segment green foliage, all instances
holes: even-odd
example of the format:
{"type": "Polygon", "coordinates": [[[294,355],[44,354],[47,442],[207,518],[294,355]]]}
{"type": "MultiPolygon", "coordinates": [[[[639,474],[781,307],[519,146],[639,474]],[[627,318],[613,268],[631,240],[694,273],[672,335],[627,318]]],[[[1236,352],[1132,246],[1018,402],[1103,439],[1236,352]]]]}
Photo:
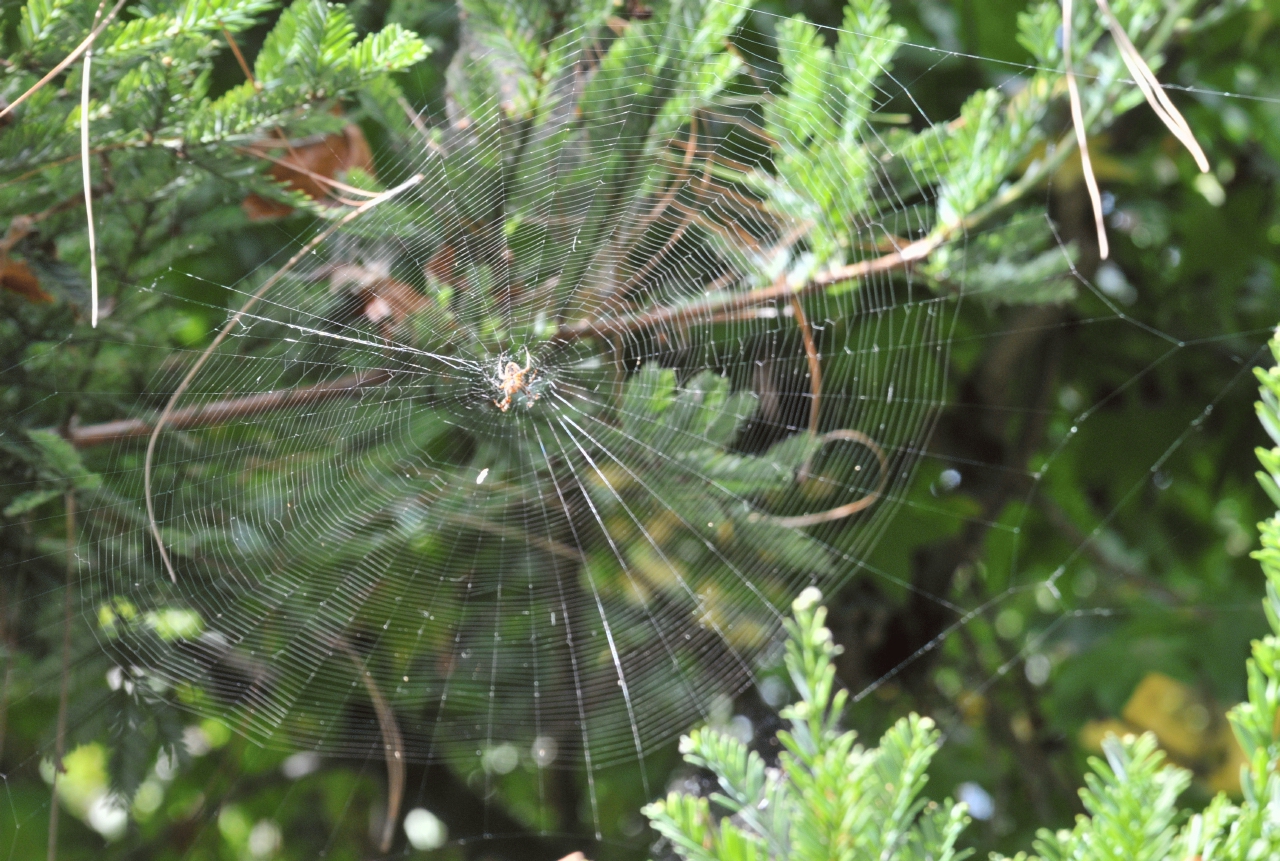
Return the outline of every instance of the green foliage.
{"type": "Polygon", "coordinates": [[[32,444],[31,449],[19,448],[6,441],[0,442],[12,454],[26,459],[36,467],[38,487],[22,493],[6,506],[3,513],[7,517],[15,517],[24,514],[65,493],[90,492],[101,486],[101,477],[86,468],[74,447],[59,435],[46,430],[29,430],[27,434],[32,444]]]}
{"type": "Polygon", "coordinates": [[[1036,846],[1037,852],[1047,861],[1066,861],[1070,859],[1163,859],[1178,856],[1173,853],[1181,813],[1177,806],[1178,796],[1189,786],[1191,775],[1184,770],[1168,766],[1158,749],[1154,735],[1147,734],[1122,742],[1112,735],[1103,742],[1107,760],[1091,759],[1092,774],[1086,775],[1086,786],[1080,793],[1089,816],[1080,816],[1073,831],[1041,831],[1036,846]]]}
{"type": "MultiPolygon", "coordinates": [[[[275,19],[280,5],[272,0],[163,0],[128,5],[93,45],[90,109],[91,164],[103,305],[99,339],[70,337],[76,322],[87,317],[87,250],[79,144],[81,65],[77,63],[15,110],[0,128],[0,233],[5,234],[0,264],[39,284],[27,299],[0,288],[4,357],[0,374],[0,469],[6,477],[0,495],[5,565],[21,564],[22,577],[10,578],[0,600],[8,673],[29,676],[38,730],[30,741],[50,750],[60,673],[70,674],[69,749],[94,739],[108,745],[108,789],[129,800],[153,774],[158,755],[176,767],[185,761],[185,718],[171,685],[132,672],[139,658],[125,647],[104,652],[89,626],[77,626],[70,639],[75,670],[60,670],[62,600],[43,602],[59,614],[17,613],[13,600],[59,587],[78,560],[64,558],[60,499],[71,494],[80,502],[79,532],[97,511],[108,509],[138,524],[138,515],[101,476],[102,461],[86,461],[62,433],[80,418],[118,414],[131,376],[147,373],[131,353],[140,342],[166,346],[182,341],[182,327],[202,329],[198,315],[155,314],[160,296],[148,289],[167,278],[174,263],[214,247],[248,223],[238,204],[250,189],[326,214],[322,208],[266,178],[266,164],[243,147],[269,135],[298,136],[338,128],[349,119],[331,113],[364,86],[396,91],[390,76],[426,56],[424,40],[396,26],[358,38],[345,7],[300,0],[275,19]],[[253,83],[231,84],[229,38],[253,41],[256,28],[269,29],[253,83]],[[102,681],[109,668],[124,675],[108,693],[102,681]],[[36,625],[48,625],[48,645],[31,633],[36,625]],[[22,640],[39,661],[23,659],[22,640]]],[[[101,5],[95,0],[36,0],[0,18],[1,95],[9,105],[85,37],[101,5]]],[[[198,617],[173,606],[94,608],[86,616],[98,615],[106,645],[168,643],[198,635],[198,617]]]]}
{"type": "Polygon", "coordinates": [[[787,74],[786,94],[771,103],[766,110],[766,129],[779,141],[773,165],[779,205],[795,207],[790,214],[799,219],[813,222],[812,244],[819,263],[843,261],[868,205],[872,152],[867,145],[866,121],[872,108],[876,81],[891,71],[891,59],[906,31],[890,23],[887,2],[858,2],[847,7],[845,27],[834,50],[826,47],[822,34],[800,16],[787,20],[779,27],[781,63],[787,74]]]}
{"type": "MultiPolygon", "coordinates": [[[[325,107],[421,60],[428,53],[421,39],[394,24],[357,42],[348,11],[320,0],[298,0],[281,15],[257,58],[254,78],[215,96],[210,91],[214,59],[228,48],[226,39],[259,23],[277,5],[269,0],[193,0],[124,11],[96,42],[90,115],[94,150],[105,154],[106,179],[144,172],[152,197],[130,186],[117,189],[112,201],[136,195],[151,200],[152,220],[172,217],[208,192],[207,184],[219,177],[244,173],[255,166],[237,147],[280,127],[295,135],[332,127],[337,121],[325,107]],[[155,195],[155,189],[174,188],[175,195],[155,195]]],[[[79,166],[65,164],[78,153],[78,86],[73,65],[67,89],[46,88],[18,111],[19,121],[0,138],[0,173],[24,175],[6,191],[8,212],[33,214],[69,196],[80,176],[79,166]]],[[[40,63],[69,49],[84,35],[73,26],[92,13],[95,4],[87,3],[33,4],[24,8],[20,47],[11,55],[1,91],[10,102],[39,78],[40,63]]],[[[107,206],[98,232],[111,239],[127,209],[107,206]]],[[[261,190],[276,197],[269,184],[261,190]]]]}
{"type": "MultiPolygon", "coordinates": [[[[1242,800],[1236,804],[1220,793],[1203,812],[1190,816],[1177,808],[1178,797],[1191,781],[1188,772],[1166,764],[1151,735],[1121,741],[1112,737],[1106,744],[1106,762],[1095,760],[1081,795],[1090,816],[1080,816],[1073,831],[1041,831],[1035,848],[1046,861],[1074,859],[1155,859],[1196,857],[1236,861],[1275,856],[1280,850],[1280,744],[1277,717],[1280,712],[1280,514],[1260,524],[1262,548],[1251,555],[1261,563],[1267,590],[1263,605],[1273,633],[1253,642],[1253,657],[1247,662],[1248,700],[1232,710],[1228,718],[1250,764],[1241,773],[1242,800]]],[[[1277,397],[1280,393],[1280,366],[1254,369],[1261,384],[1257,415],[1277,446],[1257,453],[1264,464],[1273,464],[1280,451],[1280,425],[1275,424],[1277,397]]],[[[1280,337],[1279,333],[1270,342],[1272,357],[1280,363],[1280,337]]],[[[1280,479],[1280,473],[1268,469],[1270,480],[1280,479]]]]}
{"type": "Polygon", "coordinates": [[[839,730],[848,694],[836,686],[833,660],[839,652],[825,623],[826,612],[817,589],[809,588],[793,603],[794,618],[787,621],[786,668],[800,699],[781,713],[791,727],[778,733],[783,750],[774,769],[739,739],[712,728],[699,728],[681,740],[681,751],[689,763],[714,773],[720,789],[706,799],[675,792],[645,808],[645,815],[682,858],[703,861],[746,861],[750,859],[803,859],[809,861],[896,858],[946,861],[970,855],[955,845],[968,818],[964,806],[947,801],[940,804],[922,798],[928,764],[940,745],[939,732],[931,720],[914,715],[900,720],[870,750],[856,743],[856,732],[839,730]]]}
{"type": "MultiPolygon", "coordinates": [[[[1267,579],[1267,592],[1263,605],[1274,634],[1254,642],[1252,660],[1247,664],[1249,700],[1234,710],[1231,716],[1232,724],[1251,765],[1251,771],[1243,784],[1247,798],[1259,803],[1276,795],[1280,790],[1275,766],[1280,760],[1280,741],[1277,737],[1280,715],[1280,574],[1280,513],[1259,525],[1262,548],[1252,554],[1261,564],[1267,579]]],[[[1258,448],[1257,453],[1272,487],[1280,480],[1280,411],[1280,365],[1266,369],[1258,368],[1254,372],[1261,384],[1257,414],[1268,434],[1276,445],[1269,450],[1258,448]]],[[[1280,363],[1280,334],[1270,344],[1273,358],[1280,363]]]]}
{"type": "MultiPolygon", "coordinates": [[[[265,164],[239,149],[245,143],[275,132],[302,134],[342,123],[325,108],[365,87],[395,88],[386,74],[414,64],[427,54],[423,40],[393,25],[356,43],[350,16],[343,7],[301,0],[282,13],[258,57],[256,79],[214,96],[210,90],[215,59],[227,52],[226,34],[242,33],[261,22],[277,5],[267,0],[195,0],[127,8],[94,45],[91,109],[94,171],[102,199],[97,207],[100,265],[105,303],[120,305],[103,323],[108,332],[127,330],[149,303],[135,288],[161,276],[176,258],[214,244],[216,236],[244,219],[224,199],[247,186],[305,207],[309,202],[260,177],[265,164]]],[[[84,217],[76,207],[80,195],[78,66],[72,70],[17,109],[17,120],[0,133],[0,175],[6,176],[2,214],[10,228],[6,249],[40,281],[44,292],[66,303],[44,315],[25,307],[12,320],[29,326],[85,305],[85,279],[66,265],[85,261],[84,217]],[[60,248],[44,240],[59,235],[60,248]]],[[[24,7],[0,92],[10,102],[37,80],[44,67],[82,39],[97,3],[87,2],[34,2],[24,7]]],[[[30,465],[42,486],[26,490],[10,485],[20,496],[5,501],[7,516],[14,517],[57,497],[63,490],[48,485],[55,474],[88,492],[74,451],[54,433],[14,429],[3,442],[8,454],[30,465]]],[[[57,352],[37,339],[32,351],[57,352]]]]}

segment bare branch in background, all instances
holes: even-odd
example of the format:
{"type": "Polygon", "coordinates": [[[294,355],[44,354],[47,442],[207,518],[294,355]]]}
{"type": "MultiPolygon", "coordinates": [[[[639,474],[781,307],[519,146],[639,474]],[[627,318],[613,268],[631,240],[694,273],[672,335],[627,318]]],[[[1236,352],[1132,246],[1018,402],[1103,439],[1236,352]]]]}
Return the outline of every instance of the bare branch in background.
{"type": "MultiPolygon", "coordinates": [[[[359,395],[362,391],[388,383],[393,375],[387,371],[373,371],[343,377],[334,381],[296,388],[280,390],[221,400],[173,411],[165,424],[175,431],[217,426],[239,419],[257,416],[301,406],[306,406],[359,395]]],[[[66,433],[67,439],[78,448],[82,448],[146,437],[153,431],[155,425],[141,419],[129,419],[82,426],[72,426],[66,433]]]]}

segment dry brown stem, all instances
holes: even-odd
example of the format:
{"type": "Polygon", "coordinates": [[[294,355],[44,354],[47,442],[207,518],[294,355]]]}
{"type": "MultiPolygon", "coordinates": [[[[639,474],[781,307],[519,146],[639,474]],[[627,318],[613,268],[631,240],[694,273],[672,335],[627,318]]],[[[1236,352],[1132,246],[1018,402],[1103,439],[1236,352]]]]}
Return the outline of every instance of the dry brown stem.
{"type": "Polygon", "coordinates": [[[814,457],[827,442],[838,440],[857,443],[869,449],[877,459],[879,474],[877,485],[873,490],[853,501],[821,511],[797,516],[777,516],[753,513],[752,519],[790,528],[801,528],[846,518],[864,510],[880,498],[888,481],[888,461],[883,449],[865,433],[851,429],[840,429],[820,435],[820,444],[806,460],[797,476],[797,484],[808,480],[814,457]]]}
{"type": "Polygon", "coordinates": [[[349,657],[361,678],[377,716],[384,744],[384,751],[387,768],[388,790],[387,806],[379,848],[382,853],[390,852],[404,795],[405,782],[405,766],[403,738],[392,708],[383,695],[372,675],[359,655],[346,640],[338,638],[338,645],[349,657]]]}
{"type": "MultiPolygon", "coordinates": [[[[346,376],[329,382],[226,399],[173,411],[165,423],[173,430],[184,430],[222,425],[235,420],[267,414],[296,407],[312,405],[359,395],[364,390],[385,384],[393,377],[389,371],[377,370],[346,376]]],[[[141,419],[127,419],[84,426],[72,426],[66,433],[67,439],[78,448],[147,437],[154,431],[155,425],[141,419]]]]}
{"type": "Polygon", "coordinates": [[[821,391],[821,366],[814,339],[801,302],[794,294],[790,300],[792,309],[803,339],[810,376],[811,398],[809,425],[809,435],[816,436],[818,432],[821,391]]]}
{"type": "Polygon", "coordinates": [[[1109,244],[1104,223],[1101,197],[1088,148],[1087,131],[1083,115],[1081,100],[1074,70],[1072,54],[1072,6],[1073,0],[1062,0],[1062,46],[1072,122],[1080,154],[1082,171],[1092,208],[1100,258],[1105,259],[1109,256],[1109,244]]]}

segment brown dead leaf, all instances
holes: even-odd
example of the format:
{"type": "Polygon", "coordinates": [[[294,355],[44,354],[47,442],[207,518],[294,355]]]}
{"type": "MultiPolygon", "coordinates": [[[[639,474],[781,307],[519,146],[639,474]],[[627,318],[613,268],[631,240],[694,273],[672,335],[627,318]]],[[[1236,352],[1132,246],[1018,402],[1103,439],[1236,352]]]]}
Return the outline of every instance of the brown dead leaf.
{"type": "Polygon", "coordinates": [[[401,323],[411,314],[428,305],[428,300],[411,286],[395,279],[385,278],[374,282],[359,293],[364,305],[364,314],[371,322],[378,324],[393,323],[397,325],[401,323]]]}
{"type": "MultiPolygon", "coordinates": [[[[355,167],[373,175],[373,162],[370,148],[360,128],[349,123],[341,134],[332,134],[312,143],[289,145],[279,138],[264,139],[248,148],[251,153],[274,161],[268,174],[279,183],[319,201],[333,200],[337,177],[355,167]]],[[[293,207],[251,193],[242,202],[242,207],[249,219],[254,221],[282,217],[291,214],[293,207]]]]}
{"type": "Polygon", "coordinates": [[[35,303],[54,303],[54,298],[41,287],[38,278],[23,261],[0,258],[0,286],[4,289],[22,296],[29,301],[35,303]]]}
{"type": "Polygon", "coordinates": [[[370,322],[378,326],[383,336],[390,339],[394,329],[412,314],[428,306],[429,300],[412,286],[373,269],[354,265],[343,265],[335,268],[331,276],[331,289],[335,292],[346,292],[355,297],[362,316],[370,322]]]}
{"type": "Polygon", "coordinates": [[[431,279],[447,284],[452,284],[452,277],[456,264],[456,252],[450,244],[445,244],[435,251],[424,266],[424,273],[431,279]]]}

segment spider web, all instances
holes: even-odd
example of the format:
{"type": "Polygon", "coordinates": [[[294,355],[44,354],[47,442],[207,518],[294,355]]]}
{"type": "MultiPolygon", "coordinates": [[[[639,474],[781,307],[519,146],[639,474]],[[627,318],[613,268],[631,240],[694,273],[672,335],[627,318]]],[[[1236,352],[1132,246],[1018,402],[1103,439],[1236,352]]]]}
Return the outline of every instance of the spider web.
{"type": "MultiPolygon", "coordinates": [[[[459,98],[384,187],[400,188],[323,238],[305,236],[231,293],[242,308],[211,352],[177,355],[154,390],[179,393],[150,459],[149,495],[137,442],[121,444],[113,488],[122,498],[151,501],[163,558],[148,518],[88,524],[87,593],[119,622],[103,645],[120,660],[182,691],[187,705],[266,745],[343,757],[450,763],[460,770],[502,774],[506,756],[542,771],[585,766],[593,817],[600,826],[593,775],[614,764],[645,760],[693,723],[716,717],[774,661],[781,620],[800,589],[817,584],[828,596],[860,576],[911,596],[949,619],[938,635],[854,691],[861,700],[970,624],[1029,593],[1045,594],[1050,622],[1012,660],[1039,654],[1058,630],[1087,615],[1058,586],[1107,521],[1082,538],[1054,571],[1017,573],[1023,517],[993,525],[1010,542],[1008,587],[978,607],[913,584],[876,552],[898,510],[935,509],[959,476],[1007,468],[929,450],[930,435],[946,404],[953,337],[965,306],[1000,288],[968,280],[965,260],[985,234],[969,230],[934,252],[954,270],[952,292],[932,290],[906,266],[818,290],[798,289],[822,276],[815,249],[796,240],[815,226],[786,201],[785,179],[762,191],[759,106],[778,82],[774,48],[739,39],[732,87],[670,119],[669,132],[635,135],[631,122],[649,107],[634,91],[600,97],[609,120],[581,134],[571,107],[602,61],[588,46],[547,89],[546,121],[521,139],[503,119],[526,94],[505,88],[501,53],[450,69],[459,98]],[[127,628],[124,608],[194,610],[197,633],[164,637],[155,626],[127,628]],[[496,76],[499,96],[477,96],[481,74],[496,76]]],[[[856,132],[856,145],[880,157],[844,263],[871,263],[927,234],[940,201],[929,162],[947,163],[945,147],[908,159],[890,125],[870,121],[856,132]]],[[[1132,318],[1111,293],[1079,275],[1046,218],[1031,214],[1016,225],[1057,256],[1027,292],[1080,289],[1107,309],[1083,325],[1141,327],[1172,361],[1194,346],[1132,318]]],[[[1028,501],[1105,402],[1083,405],[1048,455],[1017,470],[1028,501]]],[[[914,81],[899,81],[887,66],[864,84],[872,111],[911,105],[914,81]]],[[[1200,424],[1180,425],[1151,469],[1154,475],[1200,424]]],[[[705,37],[692,26],[672,41],[694,52],[705,37]]]]}
{"type": "MultiPolygon", "coordinates": [[[[854,573],[899,503],[943,396],[946,344],[958,300],[920,288],[911,275],[872,274],[857,284],[787,301],[815,264],[795,241],[810,225],[766,201],[750,181],[764,168],[753,107],[767,95],[764,82],[736,72],[733,96],[686,104],[693,117],[660,115],[671,131],[635,134],[647,64],[625,72],[633,92],[595,94],[605,116],[580,133],[569,94],[590,87],[600,59],[582,53],[547,87],[546,121],[520,139],[500,119],[509,108],[495,99],[451,107],[452,120],[420,145],[407,186],[305,252],[302,262],[269,285],[232,288],[245,308],[175,402],[176,428],[157,437],[151,486],[156,526],[173,566],[169,577],[145,529],[100,542],[94,589],[144,608],[177,603],[198,612],[204,630],[196,641],[137,637],[132,659],[172,683],[199,686],[231,725],[259,741],[362,756],[385,740],[369,697],[383,697],[398,717],[401,755],[411,760],[483,758],[496,744],[513,743],[543,766],[581,760],[589,770],[640,758],[749,685],[792,597],[810,583],[832,590],[854,573]],[[297,407],[234,417],[207,430],[179,431],[183,417],[299,390],[326,395],[297,407]],[[520,162],[488,163],[515,145],[520,162]],[[741,301],[772,287],[779,299],[741,301]]],[[[934,192],[897,163],[859,219],[848,261],[870,260],[926,229],[934,192]]],[[[507,60],[484,55],[451,71],[463,93],[507,60]]],[[[862,83],[872,105],[904,94],[888,75],[862,83]]],[[[691,29],[667,40],[692,56],[705,36],[691,29]]],[[[894,155],[873,125],[855,143],[894,155]]],[[[745,53],[752,75],[770,61],[745,53]]]]}

